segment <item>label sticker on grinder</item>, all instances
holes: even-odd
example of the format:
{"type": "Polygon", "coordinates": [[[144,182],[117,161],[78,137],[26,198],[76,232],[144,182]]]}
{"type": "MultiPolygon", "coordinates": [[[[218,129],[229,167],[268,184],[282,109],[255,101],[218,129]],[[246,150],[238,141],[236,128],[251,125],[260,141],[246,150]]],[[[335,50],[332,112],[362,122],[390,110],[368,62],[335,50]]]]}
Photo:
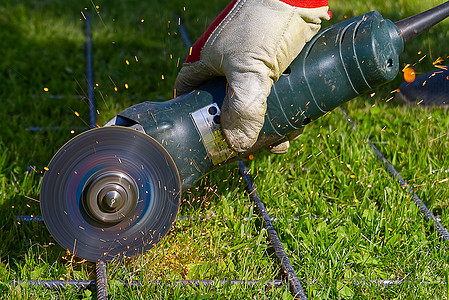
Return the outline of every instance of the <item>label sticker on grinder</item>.
{"type": "Polygon", "coordinates": [[[221,163],[238,154],[230,148],[224,138],[220,126],[220,110],[217,104],[215,103],[204,107],[190,114],[196,126],[208,154],[214,165],[221,163]]]}

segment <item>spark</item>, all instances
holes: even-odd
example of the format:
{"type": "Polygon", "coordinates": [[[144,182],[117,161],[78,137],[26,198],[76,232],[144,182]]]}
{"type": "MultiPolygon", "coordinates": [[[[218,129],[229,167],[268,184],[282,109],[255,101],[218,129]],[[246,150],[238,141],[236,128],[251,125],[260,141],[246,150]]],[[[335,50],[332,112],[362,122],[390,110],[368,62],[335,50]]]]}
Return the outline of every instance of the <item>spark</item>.
{"type": "Polygon", "coordinates": [[[403,71],[404,74],[403,75],[405,81],[411,83],[409,82],[413,82],[415,79],[415,73],[414,69],[410,67],[405,67],[403,71]]]}
{"type": "Polygon", "coordinates": [[[444,62],[444,59],[440,57],[439,57],[432,63],[434,66],[439,65],[444,62]]]}
{"type": "Polygon", "coordinates": [[[107,28],[107,27],[102,18],[99,11],[99,6],[94,4],[93,0],[91,0],[92,5],[93,5],[98,16],[101,21],[106,28],[107,28]]]}
{"type": "Polygon", "coordinates": [[[82,92],[82,94],[85,96],[81,99],[87,104],[88,103],[84,100],[87,99],[89,100],[87,93],[85,92],[82,86],[76,78],[75,79],[75,80],[82,92]]]}
{"type": "Polygon", "coordinates": [[[440,138],[445,136],[448,134],[446,133],[444,134],[443,134],[433,139],[433,141],[440,139],[440,138]]]}
{"type": "Polygon", "coordinates": [[[114,86],[114,89],[117,93],[118,89],[115,83],[109,75],[108,74],[109,79],[110,79],[114,86]]]}
{"type": "MultiPolygon", "coordinates": [[[[75,256],[76,251],[76,247],[77,239],[75,239],[74,241],[73,250],[72,252],[75,256]]],[[[73,257],[72,258],[73,260],[73,257]]]]}
{"type": "Polygon", "coordinates": [[[23,195],[24,197],[28,199],[39,203],[40,201],[31,197],[27,196],[28,195],[23,195]]]}
{"type": "Polygon", "coordinates": [[[125,63],[128,65],[130,65],[129,59],[128,61],[126,58],[125,63]]]}
{"type": "Polygon", "coordinates": [[[103,95],[101,91],[102,90],[98,90],[99,93],[103,101],[106,106],[107,109],[109,110],[108,104],[107,104],[103,95]]]}
{"type": "Polygon", "coordinates": [[[126,89],[130,88],[129,87],[128,83],[126,83],[124,84],[125,88],[126,89]]]}
{"type": "Polygon", "coordinates": [[[437,74],[441,74],[442,72],[443,71],[438,71],[433,73],[428,77],[431,78],[437,75],[437,74]]]}
{"type": "Polygon", "coordinates": [[[43,92],[48,92],[50,90],[46,87],[45,86],[43,90],[45,91],[43,92]]]}
{"type": "Polygon", "coordinates": [[[402,72],[406,71],[407,69],[411,67],[411,64],[406,64],[402,70],[402,72]]]}
{"type": "Polygon", "coordinates": [[[447,70],[447,66],[439,65],[435,65],[435,67],[443,70],[447,70]]]}

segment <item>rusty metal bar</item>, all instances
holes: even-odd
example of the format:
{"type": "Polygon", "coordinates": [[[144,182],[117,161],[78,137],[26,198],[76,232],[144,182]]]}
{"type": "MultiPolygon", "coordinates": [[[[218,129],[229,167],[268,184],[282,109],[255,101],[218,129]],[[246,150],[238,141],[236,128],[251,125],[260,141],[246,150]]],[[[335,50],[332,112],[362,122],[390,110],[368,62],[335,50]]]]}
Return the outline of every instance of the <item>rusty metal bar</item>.
{"type": "Polygon", "coordinates": [[[241,174],[247,183],[247,191],[251,199],[254,203],[256,207],[256,210],[263,221],[263,226],[267,231],[270,242],[274,248],[276,255],[281,263],[283,269],[287,276],[290,286],[291,291],[295,299],[307,299],[301,284],[285,251],[284,248],[267,212],[264,204],[257,194],[250,175],[246,166],[242,161],[239,161],[239,169],[241,174]]]}
{"type": "MultiPolygon", "coordinates": [[[[409,194],[413,196],[414,203],[419,207],[426,221],[433,222],[432,224],[439,234],[447,241],[449,241],[449,233],[436,217],[427,207],[423,202],[417,195],[412,188],[408,189],[409,194]]],[[[378,159],[385,165],[387,169],[399,183],[401,187],[405,189],[410,186],[408,184],[400,174],[391,164],[374,144],[370,140],[368,143],[375,153],[378,159]]],[[[357,125],[344,109],[340,107],[341,112],[349,123],[357,130],[357,125]]]]}
{"type": "Polygon", "coordinates": [[[107,300],[108,298],[108,284],[107,271],[106,264],[104,261],[100,261],[96,263],[96,281],[97,299],[100,300],[107,300]]]}

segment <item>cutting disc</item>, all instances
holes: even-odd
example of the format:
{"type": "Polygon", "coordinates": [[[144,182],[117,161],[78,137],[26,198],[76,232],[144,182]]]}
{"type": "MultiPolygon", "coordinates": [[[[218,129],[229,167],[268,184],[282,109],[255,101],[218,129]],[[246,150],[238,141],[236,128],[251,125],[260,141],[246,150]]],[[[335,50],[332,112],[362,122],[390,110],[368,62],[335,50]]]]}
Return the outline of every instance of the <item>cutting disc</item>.
{"type": "Polygon", "coordinates": [[[40,200],[42,215],[49,231],[59,244],[76,256],[95,262],[100,260],[109,261],[114,258],[125,259],[148,250],[161,240],[168,232],[177,214],[180,202],[181,188],[179,173],[170,155],[156,140],[141,132],[125,127],[103,127],[86,131],[66,143],[53,157],[43,178],[40,200]]]}

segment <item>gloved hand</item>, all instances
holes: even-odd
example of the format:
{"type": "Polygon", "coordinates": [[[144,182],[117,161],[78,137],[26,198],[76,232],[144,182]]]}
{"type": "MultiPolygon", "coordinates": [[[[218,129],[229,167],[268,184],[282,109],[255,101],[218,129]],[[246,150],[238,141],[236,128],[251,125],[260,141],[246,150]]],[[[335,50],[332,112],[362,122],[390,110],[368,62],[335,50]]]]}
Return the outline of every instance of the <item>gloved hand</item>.
{"type": "MultiPolygon", "coordinates": [[[[193,45],[185,62],[176,79],[174,91],[176,96],[189,92],[199,87],[203,83],[213,77],[226,76],[228,84],[227,94],[222,106],[221,122],[222,130],[228,143],[235,151],[243,152],[249,149],[256,141],[263,124],[266,111],[266,101],[272,86],[299,53],[303,47],[319,30],[321,21],[330,19],[326,0],[233,0],[210,26],[200,39],[193,45]]],[[[288,141],[273,147],[269,150],[274,153],[285,153],[289,146],[288,141]]]]}

